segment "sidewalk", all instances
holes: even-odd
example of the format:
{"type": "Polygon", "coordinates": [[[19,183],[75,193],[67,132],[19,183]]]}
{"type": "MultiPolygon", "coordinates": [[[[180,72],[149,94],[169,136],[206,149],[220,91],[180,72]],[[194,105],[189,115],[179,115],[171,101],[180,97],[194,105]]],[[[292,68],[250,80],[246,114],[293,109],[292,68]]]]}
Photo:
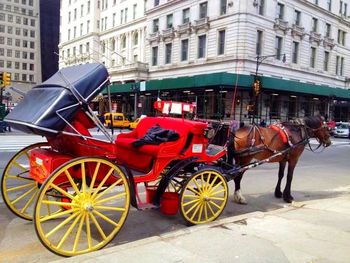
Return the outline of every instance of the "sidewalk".
{"type": "Polygon", "coordinates": [[[76,262],[150,262],[154,263],[163,262],[252,262],[284,262],[307,263],[316,262],[320,263],[327,262],[350,262],[350,185],[331,194],[333,198],[315,200],[303,202],[296,202],[281,209],[269,212],[257,212],[218,220],[210,224],[186,228],[181,230],[128,243],[118,246],[103,249],[96,252],[56,261],[61,263],[76,262]]]}

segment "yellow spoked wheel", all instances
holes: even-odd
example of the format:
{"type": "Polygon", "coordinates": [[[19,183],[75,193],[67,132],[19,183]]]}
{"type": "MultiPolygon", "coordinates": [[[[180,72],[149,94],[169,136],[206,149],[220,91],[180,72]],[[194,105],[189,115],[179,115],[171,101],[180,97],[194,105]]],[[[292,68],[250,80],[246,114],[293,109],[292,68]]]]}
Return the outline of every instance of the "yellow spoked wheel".
{"type": "Polygon", "coordinates": [[[1,181],[1,191],[3,199],[8,208],[15,214],[20,217],[27,220],[33,220],[33,215],[35,200],[38,194],[40,186],[34,179],[30,178],[29,173],[29,154],[30,150],[41,148],[47,148],[49,147],[47,143],[37,143],[26,147],[13,156],[5,168],[3,174],[1,181]]]}
{"type": "Polygon", "coordinates": [[[72,256],[97,250],[108,244],[120,230],[124,223],[128,214],[130,205],[130,193],[127,178],[121,169],[113,163],[106,159],[93,157],[76,158],[55,170],[47,179],[42,186],[40,190],[35,209],[34,218],[35,228],[38,236],[42,244],[54,253],[64,256],[72,256]],[[76,178],[80,178],[78,184],[76,178]],[[57,211],[53,213],[49,211],[57,211]]]}
{"type": "Polygon", "coordinates": [[[202,170],[196,173],[187,181],[182,190],[180,197],[180,213],[186,222],[190,225],[202,224],[213,221],[221,214],[224,209],[228,199],[228,189],[226,180],[217,170],[205,169],[207,170],[202,170]]]}

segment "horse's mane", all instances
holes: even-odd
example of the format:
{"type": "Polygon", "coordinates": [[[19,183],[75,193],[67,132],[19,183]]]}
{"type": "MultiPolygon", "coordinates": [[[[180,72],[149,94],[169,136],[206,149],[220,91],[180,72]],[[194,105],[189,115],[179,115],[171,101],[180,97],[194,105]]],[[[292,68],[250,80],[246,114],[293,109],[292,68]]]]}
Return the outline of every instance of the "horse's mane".
{"type": "Polygon", "coordinates": [[[302,118],[298,118],[294,120],[286,122],[282,122],[283,125],[288,127],[293,130],[297,130],[299,125],[305,125],[310,128],[315,129],[319,128],[323,119],[323,117],[319,115],[315,116],[310,116],[302,118]]]}

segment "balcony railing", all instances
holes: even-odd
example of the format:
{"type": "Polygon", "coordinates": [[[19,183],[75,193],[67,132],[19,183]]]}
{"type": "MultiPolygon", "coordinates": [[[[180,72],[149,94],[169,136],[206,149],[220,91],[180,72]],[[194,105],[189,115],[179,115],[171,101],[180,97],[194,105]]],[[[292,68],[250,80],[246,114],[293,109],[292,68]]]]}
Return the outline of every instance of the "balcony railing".
{"type": "Polygon", "coordinates": [[[275,21],[274,25],[274,29],[277,30],[277,29],[280,30],[284,31],[284,32],[288,30],[288,22],[283,20],[279,18],[276,18],[275,21]]]}
{"type": "Polygon", "coordinates": [[[298,36],[302,38],[305,34],[305,28],[295,24],[293,24],[291,33],[292,33],[293,36],[298,36]]]}
{"type": "Polygon", "coordinates": [[[141,62],[137,61],[137,62],[130,63],[121,65],[120,64],[112,66],[111,68],[112,72],[113,70],[122,71],[120,70],[127,71],[144,71],[148,71],[148,64],[146,63],[141,62]]]}
{"type": "Polygon", "coordinates": [[[151,33],[149,34],[148,39],[150,42],[157,41],[158,43],[160,39],[160,35],[158,31],[157,32],[151,33]]]}
{"type": "Polygon", "coordinates": [[[205,17],[194,21],[193,27],[195,30],[204,29],[209,29],[209,17],[205,17]]]}
{"type": "Polygon", "coordinates": [[[313,31],[311,31],[310,34],[310,42],[315,42],[320,43],[321,41],[321,34],[313,31]]]}
{"type": "Polygon", "coordinates": [[[325,47],[328,47],[333,48],[335,46],[334,41],[334,39],[329,37],[325,36],[323,40],[323,43],[325,47]]]}
{"type": "Polygon", "coordinates": [[[163,39],[168,38],[173,38],[174,36],[174,32],[175,34],[174,28],[170,27],[172,28],[168,28],[164,30],[162,30],[162,35],[163,39]]]}
{"type": "Polygon", "coordinates": [[[191,31],[191,24],[190,22],[186,22],[186,23],[179,25],[178,24],[177,31],[180,34],[190,33],[191,31]]]}

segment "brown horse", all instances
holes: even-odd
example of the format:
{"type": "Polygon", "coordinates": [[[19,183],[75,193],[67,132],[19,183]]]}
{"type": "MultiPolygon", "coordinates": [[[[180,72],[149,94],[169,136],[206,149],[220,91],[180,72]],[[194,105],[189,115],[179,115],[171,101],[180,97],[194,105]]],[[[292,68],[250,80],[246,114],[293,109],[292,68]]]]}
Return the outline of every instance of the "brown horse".
{"type": "MultiPolygon", "coordinates": [[[[309,141],[310,138],[316,138],[321,146],[326,147],[331,144],[329,132],[321,116],[300,118],[292,122],[284,122],[275,126],[271,126],[267,128],[259,127],[255,125],[239,128],[235,134],[235,151],[234,158],[237,165],[243,167],[251,163],[253,159],[258,161],[272,158],[267,162],[279,162],[278,180],[275,190],[275,197],[279,198],[283,197],[284,201],[289,203],[293,201],[291,193],[291,186],[294,169],[300,157],[304,150],[306,145],[310,146],[309,141]],[[282,194],[281,189],[281,182],[287,162],[288,162],[288,170],[286,184],[282,194]]],[[[246,200],[241,193],[240,184],[245,169],[234,178],[235,186],[234,201],[240,204],[246,204],[246,200]]]]}

